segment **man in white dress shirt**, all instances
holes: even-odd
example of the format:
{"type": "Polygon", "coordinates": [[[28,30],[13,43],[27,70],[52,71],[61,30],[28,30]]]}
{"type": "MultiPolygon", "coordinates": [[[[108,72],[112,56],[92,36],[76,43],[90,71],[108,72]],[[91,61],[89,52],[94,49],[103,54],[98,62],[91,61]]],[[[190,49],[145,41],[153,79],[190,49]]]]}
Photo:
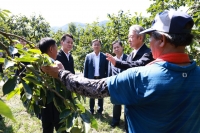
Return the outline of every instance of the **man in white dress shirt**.
{"type": "MultiPolygon", "coordinates": [[[[84,64],[84,77],[91,79],[99,79],[107,77],[108,67],[108,62],[104,53],[100,52],[101,48],[101,44],[100,40],[96,39],[92,41],[92,44],[93,52],[86,55],[85,61],[84,64]]],[[[103,99],[98,99],[98,106],[97,113],[100,115],[102,115],[103,107],[103,99]]],[[[96,99],[90,98],[89,105],[90,103],[90,110],[91,114],[94,114],[94,110],[95,100],[96,99]]]]}

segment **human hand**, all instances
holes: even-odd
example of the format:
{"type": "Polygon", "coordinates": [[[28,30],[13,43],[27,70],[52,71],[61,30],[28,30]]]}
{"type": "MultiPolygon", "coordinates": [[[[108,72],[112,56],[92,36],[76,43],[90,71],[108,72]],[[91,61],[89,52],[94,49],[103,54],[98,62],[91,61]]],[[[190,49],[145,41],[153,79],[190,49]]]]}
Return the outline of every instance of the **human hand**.
{"type": "Polygon", "coordinates": [[[108,58],[105,58],[113,64],[114,67],[116,64],[116,60],[115,59],[111,54],[107,53],[106,52],[106,57],[108,58]]]}
{"type": "Polygon", "coordinates": [[[65,70],[64,67],[61,62],[57,61],[55,61],[53,66],[41,66],[42,71],[46,73],[55,78],[58,78],[58,74],[60,70],[65,70]]]}

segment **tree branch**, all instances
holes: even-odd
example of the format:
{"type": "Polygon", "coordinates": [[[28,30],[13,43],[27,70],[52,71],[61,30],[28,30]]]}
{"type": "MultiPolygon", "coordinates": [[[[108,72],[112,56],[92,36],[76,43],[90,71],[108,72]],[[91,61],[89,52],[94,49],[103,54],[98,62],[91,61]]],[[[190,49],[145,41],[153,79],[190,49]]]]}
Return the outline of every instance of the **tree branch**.
{"type": "Polygon", "coordinates": [[[9,56],[11,56],[7,46],[5,45],[0,41],[0,46],[4,47],[3,48],[9,56]]]}
{"type": "Polygon", "coordinates": [[[16,35],[9,33],[4,32],[0,30],[0,34],[4,35],[7,39],[8,38],[13,44],[13,41],[8,37],[11,36],[16,37],[24,41],[29,44],[30,47],[33,48],[35,48],[30,44],[35,44],[30,41],[27,41],[27,40],[17,35],[16,35]]]}

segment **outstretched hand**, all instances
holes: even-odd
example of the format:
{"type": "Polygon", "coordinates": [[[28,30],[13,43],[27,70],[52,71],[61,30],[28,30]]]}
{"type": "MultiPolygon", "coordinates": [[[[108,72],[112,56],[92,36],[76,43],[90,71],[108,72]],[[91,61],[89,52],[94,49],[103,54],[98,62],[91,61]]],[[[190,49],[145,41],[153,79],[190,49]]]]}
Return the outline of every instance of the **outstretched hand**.
{"type": "Polygon", "coordinates": [[[46,73],[55,78],[58,78],[58,74],[60,70],[65,70],[64,67],[61,62],[57,61],[55,61],[53,66],[41,66],[42,71],[46,73]]]}
{"type": "Polygon", "coordinates": [[[105,58],[113,64],[114,67],[116,64],[116,60],[115,59],[111,54],[107,53],[106,52],[106,57],[108,58],[105,58]]]}

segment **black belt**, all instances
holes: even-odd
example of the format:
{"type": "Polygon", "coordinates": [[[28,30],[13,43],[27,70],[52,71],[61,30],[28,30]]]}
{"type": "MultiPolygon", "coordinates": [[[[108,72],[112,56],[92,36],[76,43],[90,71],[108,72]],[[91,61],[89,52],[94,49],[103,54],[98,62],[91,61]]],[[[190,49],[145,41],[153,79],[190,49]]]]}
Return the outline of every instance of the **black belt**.
{"type": "Polygon", "coordinates": [[[100,76],[94,76],[94,79],[100,79],[100,76]]]}

